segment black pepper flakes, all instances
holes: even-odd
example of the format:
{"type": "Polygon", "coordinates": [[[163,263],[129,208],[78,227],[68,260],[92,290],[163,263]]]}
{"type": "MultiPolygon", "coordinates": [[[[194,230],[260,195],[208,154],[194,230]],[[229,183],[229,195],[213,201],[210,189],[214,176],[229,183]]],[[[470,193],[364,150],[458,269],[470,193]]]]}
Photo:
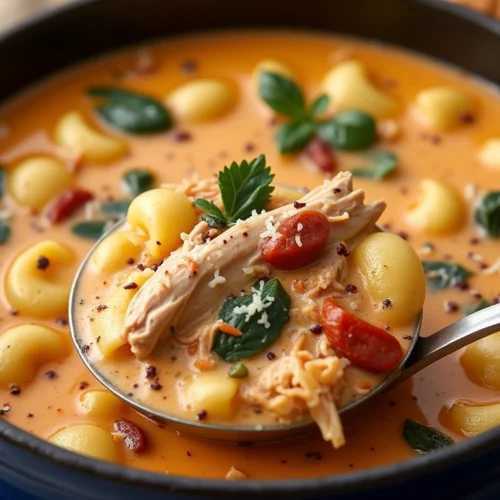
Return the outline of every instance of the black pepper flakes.
{"type": "Polygon", "coordinates": [[[91,347],[87,344],[85,344],[81,346],[81,349],[82,353],[86,353],[89,352],[90,348],[91,347]]]}
{"type": "Polygon", "coordinates": [[[294,207],[295,209],[299,209],[305,207],[306,205],[306,203],[302,203],[302,202],[295,201],[294,203],[294,207]]]}
{"type": "Polygon", "coordinates": [[[135,259],[133,258],[129,258],[126,260],[126,264],[129,265],[133,265],[135,263],[135,259]]]}
{"type": "Polygon", "coordinates": [[[407,232],[403,231],[398,231],[396,234],[401,238],[406,241],[409,237],[409,234],[407,232]]]}
{"type": "Polygon", "coordinates": [[[242,233],[244,237],[248,237],[248,232],[244,232],[242,233]]]}
{"type": "Polygon", "coordinates": [[[313,334],[318,335],[322,333],[323,331],[322,325],[319,323],[315,323],[309,327],[309,329],[313,334]]]}
{"type": "Polygon", "coordinates": [[[334,194],[338,194],[341,193],[341,189],[339,188],[334,188],[333,191],[334,194]]]}
{"type": "Polygon", "coordinates": [[[150,365],[146,367],[146,377],[147,379],[151,379],[155,378],[157,374],[157,370],[155,366],[151,365],[150,365]]]}
{"type": "Polygon", "coordinates": [[[197,420],[201,420],[199,421],[206,419],[206,418],[208,414],[206,410],[201,410],[197,415],[197,420]]]}
{"type": "Polygon", "coordinates": [[[45,270],[49,267],[50,263],[50,261],[46,256],[40,255],[37,260],[36,267],[37,269],[41,270],[45,270]]]}
{"type": "Polygon", "coordinates": [[[452,313],[457,312],[460,308],[459,304],[457,302],[446,300],[444,303],[444,309],[446,313],[452,313]]]}
{"type": "Polygon", "coordinates": [[[382,305],[383,309],[386,309],[392,307],[392,303],[391,299],[387,298],[382,300],[382,305]]]}
{"type": "Polygon", "coordinates": [[[137,283],[133,282],[131,282],[129,283],[123,287],[126,290],[132,290],[138,288],[138,287],[137,283]]]}
{"type": "Polygon", "coordinates": [[[402,338],[405,340],[412,340],[413,338],[413,336],[411,335],[404,335],[402,338]]]}
{"type": "Polygon", "coordinates": [[[144,271],[145,269],[145,268],[144,264],[140,263],[136,266],[140,271],[144,271]]]}
{"type": "Polygon", "coordinates": [[[58,374],[53,370],[48,370],[48,371],[44,373],[44,378],[51,380],[58,378],[58,374]]]}
{"type": "Polygon", "coordinates": [[[197,72],[198,70],[198,64],[196,60],[192,59],[186,59],[181,61],[180,65],[180,69],[182,73],[187,74],[192,74],[197,72]]]}
{"type": "Polygon", "coordinates": [[[235,295],[231,293],[232,294],[227,295],[225,299],[225,301],[230,301],[236,298],[236,295],[235,295]]]}
{"type": "Polygon", "coordinates": [[[186,450],[186,455],[187,457],[191,457],[192,455],[192,453],[188,450],[186,450]]]}
{"type": "Polygon", "coordinates": [[[349,294],[354,294],[358,292],[357,287],[353,284],[347,284],[345,287],[345,291],[349,294]]]}
{"type": "Polygon", "coordinates": [[[465,281],[460,281],[455,284],[455,288],[460,289],[458,290],[464,291],[468,290],[470,287],[470,285],[465,281]]]}
{"type": "Polygon", "coordinates": [[[267,353],[266,356],[268,360],[274,360],[276,357],[275,353],[274,353],[270,351],[270,352],[267,353]]]}
{"type": "Polygon", "coordinates": [[[246,152],[251,152],[255,150],[255,145],[253,143],[249,142],[248,142],[244,144],[243,149],[246,152]]]}
{"type": "Polygon", "coordinates": [[[79,383],[78,388],[80,390],[84,390],[88,388],[89,384],[88,382],[84,381],[83,381],[79,383]]]}
{"type": "Polygon", "coordinates": [[[315,463],[323,459],[322,453],[317,451],[311,451],[313,452],[308,452],[304,454],[306,463],[315,463]]]}
{"type": "Polygon", "coordinates": [[[156,241],[156,245],[161,246],[161,242],[160,241],[156,241]]]}
{"type": "Polygon", "coordinates": [[[191,133],[181,130],[177,130],[172,133],[172,139],[173,141],[178,143],[190,141],[192,137],[191,133]]]}
{"type": "Polygon", "coordinates": [[[56,319],[56,324],[60,326],[67,326],[68,324],[68,320],[64,317],[60,317],[56,319]]]}
{"type": "Polygon", "coordinates": [[[464,112],[460,114],[459,118],[462,123],[467,124],[471,124],[475,122],[475,116],[470,112],[464,112]]]}
{"type": "Polygon", "coordinates": [[[350,253],[345,244],[341,242],[337,247],[336,249],[337,255],[347,257],[351,254],[350,253]]]}
{"type": "Polygon", "coordinates": [[[12,395],[16,396],[21,394],[21,388],[18,386],[14,384],[11,384],[9,387],[9,393],[12,395]]]}
{"type": "Polygon", "coordinates": [[[102,312],[103,310],[107,309],[107,306],[103,304],[102,304],[98,306],[96,310],[97,310],[98,313],[102,312]]]}
{"type": "Polygon", "coordinates": [[[30,412],[30,413],[27,414],[27,418],[33,418],[34,416],[34,414],[30,412]]]}
{"type": "Polygon", "coordinates": [[[151,383],[150,386],[151,389],[157,391],[161,390],[163,386],[161,385],[159,381],[155,381],[151,383]]]}

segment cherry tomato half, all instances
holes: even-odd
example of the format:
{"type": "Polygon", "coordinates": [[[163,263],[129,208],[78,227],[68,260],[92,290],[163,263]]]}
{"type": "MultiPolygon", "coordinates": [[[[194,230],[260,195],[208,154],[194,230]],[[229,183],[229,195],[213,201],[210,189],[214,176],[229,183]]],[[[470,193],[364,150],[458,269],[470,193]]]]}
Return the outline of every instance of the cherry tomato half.
{"type": "Polygon", "coordinates": [[[93,193],[80,189],[68,189],[53,201],[48,210],[47,215],[48,219],[53,223],[59,222],[70,216],[78,208],[94,198],[93,193]]]}
{"type": "Polygon", "coordinates": [[[333,347],[355,365],[373,372],[388,372],[398,367],[403,358],[403,351],[397,339],[382,329],[363,321],[339,306],[332,297],[328,297],[323,302],[321,314],[323,331],[333,347]]]}
{"type": "Polygon", "coordinates": [[[287,270],[297,269],[305,266],[313,262],[321,256],[328,238],[330,230],[330,225],[327,218],[321,212],[310,210],[306,210],[284,220],[278,227],[277,231],[281,236],[274,241],[270,238],[266,238],[261,245],[261,254],[263,259],[278,269],[287,270]]]}

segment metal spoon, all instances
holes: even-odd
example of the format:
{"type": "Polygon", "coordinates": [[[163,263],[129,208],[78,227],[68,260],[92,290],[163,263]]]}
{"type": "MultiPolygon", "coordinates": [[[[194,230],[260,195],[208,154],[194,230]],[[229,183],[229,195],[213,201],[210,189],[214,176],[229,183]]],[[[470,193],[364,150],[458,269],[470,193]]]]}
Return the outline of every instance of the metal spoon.
{"type": "MultiPolygon", "coordinates": [[[[93,253],[104,238],[121,228],[124,222],[120,222],[109,230],[96,244],[83,262],[75,277],[72,287],[69,306],[69,316],[72,339],[85,365],[99,382],[119,398],[139,412],[156,421],[186,433],[207,439],[220,441],[259,442],[280,440],[304,434],[314,429],[315,423],[310,419],[304,420],[290,424],[281,424],[262,426],[232,426],[207,422],[200,422],[180,418],[149,407],[134,399],[114,385],[106,378],[84,353],[83,344],[85,343],[80,336],[77,318],[78,290],[81,277],[85,272],[93,253]]],[[[496,304],[466,317],[448,326],[428,337],[420,337],[422,312],[416,320],[412,342],[405,357],[397,368],[387,375],[385,379],[369,393],[352,401],[338,410],[342,415],[365,403],[377,394],[402,382],[427,366],[469,344],[493,333],[500,329],[500,304],[496,304]]]]}

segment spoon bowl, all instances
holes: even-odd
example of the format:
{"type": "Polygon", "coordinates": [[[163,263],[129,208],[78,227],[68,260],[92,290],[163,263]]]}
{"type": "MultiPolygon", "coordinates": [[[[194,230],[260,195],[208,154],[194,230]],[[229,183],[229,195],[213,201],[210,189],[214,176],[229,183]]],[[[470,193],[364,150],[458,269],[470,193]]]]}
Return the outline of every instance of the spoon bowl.
{"type": "MultiPolygon", "coordinates": [[[[79,303],[79,284],[89,265],[93,254],[102,241],[111,234],[121,229],[126,221],[120,221],[107,231],[96,243],[80,266],[72,286],[69,304],[69,321],[73,342],[83,362],[95,378],[113,394],[140,413],[157,422],[187,434],[210,440],[228,442],[269,442],[291,438],[311,432],[315,427],[315,423],[310,418],[289,424],[263,425],[250,426],[204,423],[178,417],[148,406],[114,385],[85,354],[84,341],[81,335],[77,310],[79,303]]],[[[500,325],[500,303],[477,312],[458,321],[427,337],[421,337],[422,311],[416,319],[411,343],[406,354],[398,367],[389,373],[384,380],[368,393],[351,400],[345,405],[338,408],[339,413],[343,415],[363,404],[380,393],[400,383],[427,366],[459,349],[496,331],[500,325]]]]}

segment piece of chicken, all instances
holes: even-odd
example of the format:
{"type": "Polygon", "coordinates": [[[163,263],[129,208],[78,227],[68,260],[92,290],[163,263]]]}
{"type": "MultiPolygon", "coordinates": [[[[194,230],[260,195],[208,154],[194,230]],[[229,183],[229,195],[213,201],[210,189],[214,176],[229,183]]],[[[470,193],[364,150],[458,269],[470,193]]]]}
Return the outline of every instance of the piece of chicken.
{"type": "Polygon", "coordinates": [[[152,352],[163,334],[173,333],[178,341],[188,343],[195,341],[200,334],[199,329],[205,318],[220,308],[226,296],[235,291],[246,288],[255,281],[257,271],[261,275],[271,272],[270,266],[261,259],[260,244],[263,237],[276,235],[276,224],[302,210],[316,210],[324,214],[332,224],[325,255],[329,261],[346,260],[333,251],[342,241],[355,241],[357,235],[373,228],[385,205],[382,200],[364,206],[364,192],[360,190],[352,191],[352,175],[348,172],[341,172],[334,178],[326,181],[299,200],[299,209],[290,204],[262,214],[257,214],[231,227],[215,238],[202,243],[209,230],[206,222],[200,222],[192,231],[182,247],[170,255],[134,297],[127,310],[123,335],[137,358],[145,358],[152,352]]]}

